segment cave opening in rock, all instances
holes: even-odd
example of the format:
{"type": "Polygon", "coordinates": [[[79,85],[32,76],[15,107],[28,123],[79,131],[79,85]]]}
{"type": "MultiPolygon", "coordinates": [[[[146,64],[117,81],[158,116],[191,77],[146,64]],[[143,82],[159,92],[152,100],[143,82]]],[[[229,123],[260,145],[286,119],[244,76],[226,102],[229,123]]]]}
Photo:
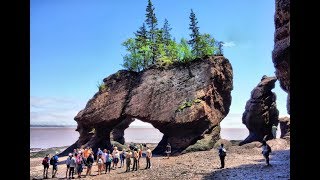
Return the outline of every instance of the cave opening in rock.
{"type": "Polygon", "coordinates": [[[133,143],[137,144],[141,144],[140,143],[148,145],[153,150],[158,144],[161,140],[163,136],[163,133],[162,133],[157,129],[152,126],[152,124],[144,122],[138,119],[134,119],[134,120],[124,132],[124,137],[126,145],[127,144],[133,143]]]}

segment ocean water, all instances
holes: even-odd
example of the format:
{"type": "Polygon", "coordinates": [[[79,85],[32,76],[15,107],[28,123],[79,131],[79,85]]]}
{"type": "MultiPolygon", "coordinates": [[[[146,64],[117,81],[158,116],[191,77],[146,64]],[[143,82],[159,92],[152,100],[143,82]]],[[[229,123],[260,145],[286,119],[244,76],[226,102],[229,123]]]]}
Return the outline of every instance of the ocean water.
{"type": "MultiPolygon", "coordinates": [[[[79,137],[79,132],[75,131],[76,127],[30,127],[30,148],[44,148],[64,146],[68,146],[73,144],[79,137]]],[[[128,127],[125,131],[124,137],[126,142],[145,143],[158,143],[162,138],[163,134],[158,130],[154,128],[132,127],[128,127]]],[[[243,140],[247,137],[249,133],[247,129],[243,128],[221,128],[221,136],[223,139],[234,140],[243,140]]],[[[277,137],[281,136],[280,135],[280,128],[278,128],[277,137]]]]}

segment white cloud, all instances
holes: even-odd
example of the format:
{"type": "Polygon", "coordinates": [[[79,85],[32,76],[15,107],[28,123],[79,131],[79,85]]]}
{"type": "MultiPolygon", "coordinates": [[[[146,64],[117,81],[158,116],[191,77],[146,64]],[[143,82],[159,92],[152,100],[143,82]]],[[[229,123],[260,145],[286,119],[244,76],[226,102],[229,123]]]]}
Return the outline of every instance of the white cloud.
{"type": "Polygon", "coordinates": [[[77,100],[74,100],[66,98],[38,97],[31,96],[30,99],[30,125],[76,125],[74,118],[81,109],[84,108],[85,104],[84,102],[81,102],[77,100]]]}
{"type": "Polygon", "coordinates": [[[135,121],[131,123],[129,127],[138,127],[136,126],[141,127],[152,127],[150,128],[154,127],[149,123],[144,122],[138,119],[135,119],[135,121]]]}
{"type": "Polygon", "coordinates": [[[225,47],[233,47],[237,45],[232,41],[228,42],[224,42],[223,45],[225,47]]]}

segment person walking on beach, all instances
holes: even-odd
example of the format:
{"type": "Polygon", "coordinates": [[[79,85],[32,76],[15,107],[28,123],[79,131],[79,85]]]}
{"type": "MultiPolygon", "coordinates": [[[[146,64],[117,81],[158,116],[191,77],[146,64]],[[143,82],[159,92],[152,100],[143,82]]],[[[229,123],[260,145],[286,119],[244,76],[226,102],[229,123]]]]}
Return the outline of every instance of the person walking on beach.
{"type": "Polygon", "coordinates": [[[77,153],[75,153],[74,157],[72,153],[72,157],[70,163],[69,178],[69,179],[72,178],[73,180],[73,176],[75,172],[76,163],[76,159],[77,153]]]}
{"type": "Polygon", "coordinates": [[[218,149],[220,160],[221,164],[220,169],[224,168],[225,164],[226,148],[225,150],[224,145],[222,142],[220,146],[218,149]]]}
{"type": "Polygon", "coordinates": [[[72,153],[69,153],[69,154],[66,160],[67,169],[66,170],[66,174],[65,178],[67,178],[68,174],[68,173],[70,170],[70,165],[72,157],[72,153]]]}
{"type": "Polygon", "coordinates": [[[131,160],[131,156],[132,154],[130,148],[129,148],[127,153],[126,154],[126,172],[129,172],[130,170],[131,160]]]}
{"type": "Polygon", "coordinates": [[[152,153],[149,147],[147,147],[146,156],[146,168],[144,169],[147,169],[151,167],[151,161],[152,153]]]}
{"type": "Polygon", "coordinates": [[[94,156],[92,152],[91,151],[91,155],[90,153],[86,160],[87,170],[85,177],[88,175],[92,176],[91,175],[91,172],[92,166],[94,162],[94,156]]]}
{"type": "Polygon", "coordinates": [[[269,160],[269,155],[271,152],[272,151],[270,146],[267,144],[265,140],[263,140],[262,143],[262,153],[266,161],[266,165],[268,166],[270,165],[269,160]]]}
{"type": "Polygon", "coordinates": [[[166,147],[167,160],[168,158],[169,160],[169,158],[171,151],[171,146],[169,142],[166,147]]]}
{"type": "Polygon", "coordinates": [[[46,155],[43,160],[42,162],[43,168],[44,166],[43,175],[43,179],[47,179],[48,177],[49,162],[50,161],[49,154],[46,154],[46,155]]]}
{"type": "Polygon", "coordinates": [[[272,129],[273,139],[276,139],[277,126],[274,124],[273,123],[272,129]]]}
{"type": "Polygon", "coordinates": [[[52,178],[54,178],[57,172],[58,168],[58,155],[57,157],[58,152],[56,152],[56,153],[50,160],[50,165],[51,163],[53,167],[52,174],[52,178]]]}

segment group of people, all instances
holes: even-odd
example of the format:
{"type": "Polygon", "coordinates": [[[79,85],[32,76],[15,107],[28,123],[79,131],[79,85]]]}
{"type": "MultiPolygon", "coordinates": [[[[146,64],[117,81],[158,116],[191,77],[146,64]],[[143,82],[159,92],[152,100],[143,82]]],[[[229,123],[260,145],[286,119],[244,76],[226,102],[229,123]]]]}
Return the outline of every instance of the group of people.
{"type": "MultiPolygon", "coordinates": [[[[111,173],[110,172],[112,166],[112,169],[117,169],[120,160],[120,169],[126,165],[126,172],[133,171],[137,171],[140,167],[140,160],[142,156],[143,147],[141,143],[139,147],[133,145],[129,145],[127,149],[124,149],[120,152],[117,147],[114,147],[112,151],[105,149],[102,151],[99,147],[96,153],[96,159],[92,148],[74,149],[72,153],[69,153],[67,158],[66,163],[67,168],[65,178],[73,179],[76,173],[80,179],[84,166],[87,170],[85,176],[91,175],[91,170],[95,160],[98,167],[98,175],[101,175],[103,171],[111,173]]],[[[43,173],[43,178],[46,179],[48,178],[48,173],[49,165],[52,165],[52,178],[55,178],[58,168],[58,151],[51,159],[48,153],[44,158],[42,164],[44,168],[43,173]]],[[[270,165],[269,160],[269,155],[271,152],[271,147],[267,144],[265,138],[262,142],[262,153],[265,159],[268,166],[270,165]]],[[[221,143],[218,149],[221,164],[220,169],[224,168],[225,164],[226,150],[223,143],[221,143]]],[[[151,164],[152,152],[149,147],[146,147],[146,165],[145,169],[151,168],[151,164]]],[[[171,145],[168,143],[166,147],[166,152],[168,160],[171,153],[171,145]]]]}
{"type": "MultiPolygon", "coordinates": [[[[140,161],[142,154],[143,146],[138,147],[129,145],[128,149],[124,149],[120,152],[117,147],[114,147],[112,151],[105,149],[102,151],[99,147],[95,155],[91,148],[78,149],[74,149],[72,153],[69,154],[65,163],[67,167],[65,177],[69,179],[74,179],[74,174],[77,174],[79,179],[85,166],[87,170],[85,177],[91,174],[91,170],[95,161],[98,168],[98,175],[101,175],[103,171],[110,173],[111,168],[115,169],[124,167],[126,162],[126,172],[132,171],[140,169],[140,161]],[[121,165],[118,167],[119,160],[121,165]],[[133,164],[132,169],[130,168],[133,164]]],[[[48,169],[51,164],[53,168],[52,173],[52,178],[55,178],[58,168],[58,151],[53,157],[50,157],[48,153],[43,159],[42,164],[44,168],[43,173],[43,178],[46,179],[48,178],[48,169]]],[[[152,152],[149,147],[146,147],[146,165],[145,169],[151,168],[151,164],[152,152]]]]}

